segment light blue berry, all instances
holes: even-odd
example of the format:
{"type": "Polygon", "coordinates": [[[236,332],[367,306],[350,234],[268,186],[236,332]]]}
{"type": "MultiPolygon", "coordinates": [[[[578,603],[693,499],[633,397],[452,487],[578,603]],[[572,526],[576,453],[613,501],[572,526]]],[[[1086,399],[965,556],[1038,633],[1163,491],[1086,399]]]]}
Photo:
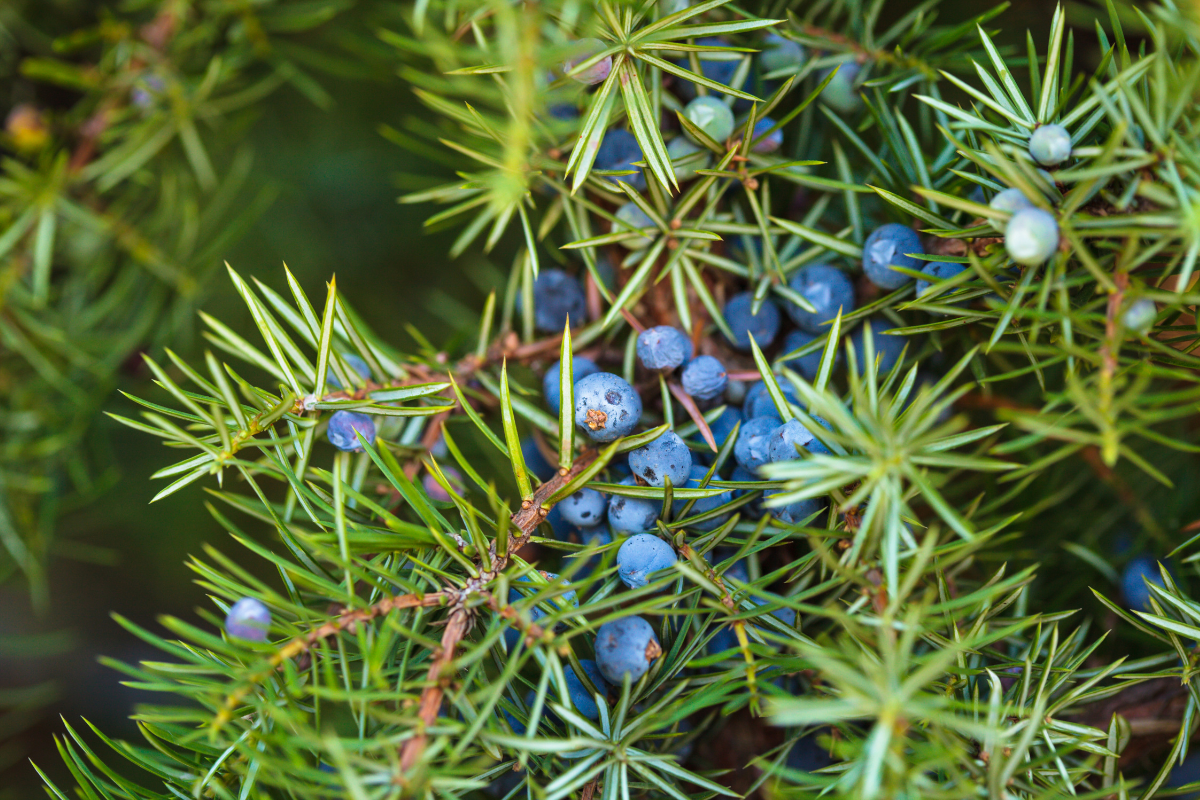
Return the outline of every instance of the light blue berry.
{"type": "MultiPolygon", "coordinates": [[[[560,371],[561,363],[556,361],[549,368],[543,378],[543,393],[549,407],[557,414],[560,409],[561,401],[560,371]]],[[[601,371],[599,366],[590,359],[576,355],[572,360],[572,371],[573,385],[583,378],[601,371]]]]}
{"type": "Polygon", "coordinates": [[[750,470],[756,470],[770,460],[770,435],[780,423],[777,417],[764,416],[750,419],[743,424],[734,447],[735,458],[740,465],[750,470]]]}
{"type": "Polygon", "coordinates": [[[793,69],[798,70],[808,59],[807,52],[803,45],[773,33],[769,33],[765,38],[762,49],[758,57],[761,72],[767,74],[786,69],[793,69]]]}
{"type": "Polygon", "coordinates": [[[693,352],[692,342],[682,331],[670,326],[656,326],[639,333],[636,342],[637,357],[647,369],[658,370],[663,369],[671,370],[692,358],[693,352]]]}
{"type": "MultiPolygon", "coordinates": [[[[839,66],[837,73],[821,93],[821,99],[824,103],[840,113],[847,115],[857,112],[863,103],[855,84],[861,70],[860,65],[854,61],[844,61],[839,66]]],[[[821,72],[818,80],[822,80],[832,72],[832,67],[821,72]]]]}
{"type": "MultiPolygon", "coordinates": [[[[807,452],[829,452],[815,435],[797,419],[792,419],[774,429],[769,436],[769,462],[793,461],[801,458],[800,451],[796,448],[802,448],[807,452]]],[[[828,423],[821,421],[828,428],[828,423]]]]}
{"type": "Polygon", "coordinates": [[[611,229],[613,233],[629,233],[631,228],[641,231],[648,231],[649,235],[645,234],[622,240],[619,244],[632,251],[644,249],[654,241],[652,237],[658,233],[655,224],[642,208],[631,200],[621,206],[615,214],[618,221],[613,223],[611,229]]]}
{"type": "Polygon", "coordinates": [[[786,311],[796,325],[803,330],[816,335],[828,331],[827,323],[836,318],[840,308],[842,315],[850,314],[856,307],[853,283],[843,271],[825,264],[813,264],[800,268],[789,281],[790,288],[807,299],[814,308],[814,312],[806,311],[796,304],[787,302],[786,311]]]}
{"type": "Polygon", "coordinates": [[[249,641],[260,642],[265,642],[268,637],[271,620],[270,610],[259,600],[249,597],[242,597],[229,610],[225,619],[225,630],[229,636],[249,641]]]}
{"type": "Polygon", "coordinates": [[[1035,205],[1029,200],[1021,189],[1013,187],[1003,190],[995,195],[989,203],[989,207],[996,210],[1012,213],[1025,208],[1031,208],[1035,205]]]}
{"type": "MultiPolygon", "coordinates": [[[[684,110],[684,117],[712,139],[718,142],[724,142],[731,136],[734,126],[734,119],[733,112],[724,102],[712,95],[698,97],[687,104],[684,110]]],[[[691,136],[685,128],[685,135],[691,136]]]]}
{"type": "Polygon", "coordinates": [[[1059,229],[1055,218],[1047,212],[1037,208],[1029,208],[1017,211],[1012,216],[1005,229],[1005,245],[1010,258],[1017,263],[1026,266],[1036,266],[1045,262],[1057,251],[1059,243],[1059,229]]]}
{"type": "MultiPolygon", "coordinates": [[[[614,494],[610,498],[608,508],[608,521],[613,530],[619,533],[640,533],[654,528],[655,522],[658,519],[662,504],[651,500],[634,497],[628,497],[614,494]]],[[[632,475],[619,481],[622,485],[637,486],[636,479],[632,475]]]]}
{"type": "Polygon", "coordinates": [[[863,251],[863,269],[870,281],[884,290],[894,290],[911,281],[910,277],[893,269],[895,266],[916,270],[922,269],[923,261],[907,254],[924,252],[918,234],[910,228],[896,223],[889,223],[875,229],[865,241],[863,251]]]}
{"type": "Polygon", "coordinates": [[[639,616],[628,616],[606,623],[599,628],[594,645],[597,666],[604,677],[615,686],[621,686],[627,674],[632,682],[638,681],[649,669],[653,661],[661,655],[662,651],[652,626],[639,616]]]}
{"type": "MultiPolygon", "coordinates": [[[[532,606],[528,612],[530,621],[536,624],[551,612],[541,607],[544,603],[559,608],[578,607],[578,598],[575,591],[571,590],[532,606]]],[[[515,603],[546,589],[528,575],[522,575],[514,581],[509,590],[509,603],[515,603]],[[519,591],[518,587],[528,588],[528,594],[519,591]]],[[[517,628],[509,626],[503,634],[510,650],[518,644],[522,634],[517,628]]],[[[559,575],[545,571],[538,571],[548,584],[561,583],[559,575]]],[[[566,628],[560,624],[557,628],[561,630],[566,628]]]]}
{"type": "Polygon", "coordinates": [[[558,469],[548,461],[541,451],[535,439],[530,435],[521,440],[521,452],[527,470],[543,481],[550,480],[558,469]]]}
{"type": "Polygon", "coordinates": [[[647,585],[651,574],[667,568],[678,560],[672,547],[654,534],[641,533],[629,537],[618,549],[616,560],[619,576],[626,585],[635,589],[647,585]]]}
{"type": "Polygon", "coordinates": [[[1155,302],[1147,298],[1142,298],[1132,302],[1122,315],[1122,323],[1126,329],[1143,334],[1150,330],[1157,318],[1157,308],[1155,302]]]}
{"type": "MultiPolygon", "coordinates": [[[[372,376],[370,367],[361,357],[353,353],[340,353],[339,355],[342,361],[353,370],[361,379],[360,384],[364,381],[370,380],[372,376]]],[[[336,389],[342,389],[343,387],[340,381],[333,373],[332,367],[327,373],[327,383],[332,387],[336,389]]]]}
{"type": "MultiPolygon", "coordinates": [[[[749,418],[765,417],[782,418],[767,387],[765,382],[758,382],[748,395],[744,409],[749,418]]],[[[777,378],[777,383],[784,397],[790,405],[801,405],[798,394],[790,382],[782,378],[777,378]]]]}
{"type": "Polygon", "coordinates": [[[643,154],[633,134],[623,129],[615,129],[606,133],[598,149],[594,162],[594,169],[605,171],[623,171],[634,170],[634,174],[618,176],[605,176],[606,180],[623,182],[640,192],[646,188],[645,178],[640,167],[633,164],[642,160],[643,154]]]}
{"type": "MultiPolygon", "coordinates": [[[[741,513],[754,519],[759,519],[764,515],[763,499],[760,495],[748,503],[739,507],[741,513]]],[[[754,471],[748,469],[738,464],[730,476],[730,481],[739,482],[761,482],[762,478],[754,471]]],[[[758,491],[749,489],[734,489],[733,494],[734,499],[739,498],[752,491],[758,491]]]]}
{"type": "MultiPolygon", "coordinates": [[[[605,43],[595,38],[586,38],[578,41],[572,49],[575,56],[562,65],[563,74],[567,73],[577,65],[606,49],[605,43]]],[[[612,56],[606,56],[591,66],[570,76],[575,80],[586,85],[594,85],[602,82],[611,74],[612,64],[612,56]]]]}
{"type": "MultiPolygon", "coordinates": [[[[533,284],[534,310],[534,323],[537,330],[549,333],[561,332],[569,317],[572,326],[582,325],[587,320],[585,296],[581,285],[576,278],[558,269],[542,269],[533,284]]],[[[519,293],[517,299],[517,310],[521,311],[524,304],[519,293]]]]}
{"type": "MultiPolygon", "coordinates": [[[[811,515],[826,508],[827,504],[824,498],[807,498],[805,499],[797,500],[782,506],[774,507],[767,506],[765,510],[772,512],[778,520],[788,524],[797,524],[805,520],[811,515]]],[[[767,496],[771,497],[785,493],[780,491],[767,496]]]]}
{"type": "Polygon", "coordinates": [[[1039,127],[1032,134],[1029,141],[1029,154],[1035,161],[1044,166],[1054,166],[1066,160],[1070,157],[1072,146],[1070,134],[1063,126],[1056,124],[1047,124],[1039,127]]]}
{"type": "Polygon", "coordinates": [[[684,136],[677,136],[667,144],[667,153],[672,165],[676,178],[680,181],[690,180],[696,176],[696,169],[707,169],[711,164],[711,153],[684,136]]]}
{"type": "Polygon", "coordinates": [[[688,361],[682,373],[681,379],[682,387],[686,393],[699,400],[710,400],[720,396],[725,389],[728,379],[726,371],[722,363],[713,356],[702,355],[688,361]]]}
{"type": "MultiPolygon", "coordinates": [[[[731,502],[733,498],[732,491],[724,491],[716,495],[696,499],[688,513],[689,518],[698,516],[712,511],[731,502]]],[[[705,520],[691,523],[688,527],[697,531],[711,531],[721,526],[729,518],[730,514],[721,514],[705,520]]],[[[701,482],[707,474],[707,468],[696,464],[692,469],[690,479],[685,483],[685,488],[701,488],[701,482]]],[[[672,510],[676,517],[680,516],[690,500],[678,499],[673,501],[672,510]]]]}
{"type": "Polygon", "coordinates": [[[343,410],[334,413],[330,418],[326,431],[329,442],[337,449],[346,452],[361,452],[362,448],[355,433],[360,431],[367,442],[373,442],[376,434],[375,423],[371,417],[362,413],[343,410]]]}
{"type": "Polygon", "coordinates": [[[562,511],[563,519],[569,524],[581,527],[588,527],[596,525],[604,521],[606,515],[607,501],[605,495],[598,491],[584,487],[560,501],[558,505],[562,511]]]}
{"type": "Polygon", "coordinates": [[[574,386],[575,400],[575,422],[594,441],[607,442],[631,433],[638,423],[642,413],[642,400],[630,384],[616,374],[600,372],[589,375],[576,382],[574,386]]]}
{"type": "Polygon", "coordinates": [[[656,439],[634,450],[629,453],[629,463],[634,475],[642,479],[650,486],[663,487],[668,479],[676,487],[682,486],[688,479],[692,465],[692,455],[684,441],[672,431],[666,431],[656,439]]]}
{"type": "Polygon", "coordinates": [[[907,337],[885,332],[891,326],[887,321],[867,319],[851,335],[851,342],[855,353],[859,375],[863,374],[866,368],[865,337],[867,331],[871,330],[875,356],[879,364],[877,374],[886,375],[897,363],[905,346],[908,342],[907,337]]]}
{"type": "Polygon", "coordinates": [[[764,299],[756,314],[752,313],[753,299],[753,292],[743,292],[732,297],[726,305],[723,312],[727,325],[734,335],[733,346],[740,350],[747,351],[751,349],[751,335],[760,348],[767,348],[774,340],[780,328],[781,318],[779,310],[775,303],[769,298],[764,299]]]}

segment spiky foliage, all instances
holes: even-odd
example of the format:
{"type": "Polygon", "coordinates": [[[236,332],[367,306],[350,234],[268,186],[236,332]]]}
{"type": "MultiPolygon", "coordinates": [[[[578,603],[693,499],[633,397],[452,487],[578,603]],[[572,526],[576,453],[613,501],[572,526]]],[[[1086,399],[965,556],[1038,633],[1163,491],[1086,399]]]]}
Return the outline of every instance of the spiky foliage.
{"type": "Polygon", "coordinates": [[[1197,712],[1190,647],[1200,636],[1200,608],[1165,568],[1144,609],[1127,611],[1112,584],[1132,544],[1189,561],[1192,541],[1176,535],[1194,512],[1195,319],[1196,204],[1197,31],[1176,7],[1109,9],[1094,64],[1076,54],[1077,33],[1057,11],[1045,45],[1005,53],[982,26],[1003,21],[1002,8],[962,25],[938,26],[932,3],[883,21],[885,5],[833,2],[757,15],[719,0],[692,5],[429,3],[412,7],[408,30],[382,33],[414,61],[405,74],[438,117],[387,134],[418,148],[437,138],[465,158],[459,180],[405,199],[452,203],[430,223],[464,225],[454,252],[517,240],[507,289],[488,298],[469,346],[403,353],[376,338],[331,284],[318,307],[289,274],[286,295],[231,273],[263,341],[256,345],[210,318],[213,352],[200,364],[151,364],[171,405],[149,399],[144,421],[123,420],[188,455],[160,472],[168,493],[205,481],[212,515],[278,578],[263,582],[217,548],[190,563],[216,604],[203,625],[164,619],[174,641],[124,623],[171,658],[120,667],[137,684],[178,698],[137,714],[150,747],[101,740],[144,773],[135,785],[73,727],[61,748],[79,783],[95,797],[455,797],[482,790],[535,798],[742,795],[868,798],[1151,796],[1187,751],[1197,712]],[[721,302],[740,289],[805,305],[785,279],[818,258],[857,269],[866,233],[886,220],[920,227],[925,259],[967,267],[925,293],[873,290],[799,352],[729,351],[721,302]],[[721,408],[703,409],[670,378],[634,370],[635,333],[649,322],[681,325],[744,380],[763,380],[780,416],[810,421],[829,453],[769,465],[764,483],[722,481],[737,433],[718,446],[709,427],[721,408]],[[680,558],[641,588],[625,590],[611,565],[618,543],[599,546],[554,531],[547,514],[582,485],[663,504],[657,530],[680,558]],[[597,627],[631,613],[651,620],[663,651],[645,676],[598,695],[598,720],[576,712],[564,670],[583,677],[597,627]],[[638,384],[647,403],[642,431],[595,448],[574,428],[572,355],[584,353],[638,384]],[[998,231],[1010,214],[971,199],[972,189],[1017,188],[1058,220],[1061,244],[1044,265],[1014,269],[998,231]],[[616,458],[671,426],[712,463],[695,488],[619,484],[616,458]],[[533,280],[553,260],[586,274],[590,320],[537,339],[533,280]],[[745,102],[746,119],[729,142],[714,141],[682,117],[666,79],[745,102]],[[645,194],[593,169],[596,147],[612,126],[628,126],[644,151],[645,194]],[[767,27],[813,52],[768,93],[747,79],[767,27]],[[261,646],[219,635],[219,616],[240,596],[258,597],[275,615],[269,640],[261,646]],[[331,453],[320,443],[331,411],[374,414],[379,434],[357,453],[331,453]],[[661,131],[678,124],[710,151],[714,166],[678,181],[661,131]],[[1031,131],[1050,122],[1068,128],[1073,153],[1046,177],[1026,153],[1031,131]],[[561,365],[558,418],[537,401],[538,375],[556,359],[561,365]],[[752,150],[754,122],[769,112],[785,135],[781,153],[752,150]],[[700,54],[741,60],[729,87],[698,76],[700,54]],[[784,524],[770,510],[809,497],[829,497],[827,509],[784,524]],[[1156,302],[1157,321],[1145,334],[1124,326],[1126,308],[1139,298],[1156,302]],[[875,356],[886,326],[908,343],[903,360],[884,370],[875,356]],[[654,223],[648,233],[626,228],[612,209],[630,200],[654,223]],[[611,74],[589,91],[572,78],[608,57],[611,74]],[[590,35],[604,46],[564,71],[574,41],[590,35]],[[822,352],[811,381],[787,368],[794,357],[822,352]],[[860,67],[850,92],[825,94],[848,65],[860,67]],[[875,322],[853,348],[841,336],[867,317],[875,322]],[[731,488],[740,494],[716,509],[695,504],[731,488]],[[643,237],[652,241],[626,255],[618,244],[643,237]],[[1127,18],[1140,24],[1136,44],[1121,28],[1127,18]],[[767,515],[751,513],[764,491],[767,515]]]}

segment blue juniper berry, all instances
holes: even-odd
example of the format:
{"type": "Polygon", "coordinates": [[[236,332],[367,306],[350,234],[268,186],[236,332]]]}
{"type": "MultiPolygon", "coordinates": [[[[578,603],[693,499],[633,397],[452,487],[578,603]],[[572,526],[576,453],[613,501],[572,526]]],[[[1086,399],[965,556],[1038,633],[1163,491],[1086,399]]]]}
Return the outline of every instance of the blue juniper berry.
{"type": "Polygon", "coordinates": [[[693,357],[693,346],[691,340],[681,331],[671,326],[664,325],[647,329],[639,334],[636,341],[636,350],[638,358],[647,369],[658,370],[662,369],[669,370],[679,366],[693,357]]]}
{"type": "Polygon", "coordinates": [[[356,432],[361,432],[364,438],[369,442],[373,442],[376,434],[375,424],[372,418],[366,414],[345,410],[341,410],[334,413],[330,418],[327,428],[327,438],[334,447],[345,452],[361,452],[363,448],[356,436],[356,432]]]}
{"type": "Polygon", "coordinates": [[[663,653],[652,626],[639,616],[627,616],[601,625],[597,633],[594,645],[597,666],[604,677],[615,686],[622,685],[627,675],[633,683],[637,681],[649,670],[652,663],[663,653]]]}
{"type": "Polygon", "coordinates": [[[600,372],[589,375],[576,382],[574,386],[575,398],[575,421],[593,441],[607,442],[631,433],[640,419],[642,412],[642,400],[630,384],[616,374],[600,372]]]}
{"type": "Polygon", "coordinates": [[[619,578],[630,588],[639,588],[646,585],[651,574],[667,568],[677,561],[677,557],[672,547],[656,535],[649,533],[640,533],[627,538],[617,551],[616,561],[619,578]]]}
{"type": "Polygon", "coordinates": [[[674,431],[667,431],[644,446],[629,452],[629,463],[634,475],[642,479],[650,486],[664,487],[668,479],[673,486],[682,486],[688,479],[692,465],[692,454],[684,442],[674,431]]]}
{"type": "Polygon", "coordinates": [[[749,351],[751,335],[760,348],[765,348],[771,345],[780,328],[781,319],[778,307],[769,297],[764,299],[756,314],[752,312],[754,296],[752,292],[743,292],[732,297],[726,305],[723,312],[726,321],[735,338],[731,342],[738,350],[749,351]]]}
{"type": "Polygon", "coordinates": [[[728,383],[727,373],[722,363],[713,356],[702,355],[688,361],[682,373],[681,380],[683,390],[697,400],[711,400],[720,396],[728,383]]]}

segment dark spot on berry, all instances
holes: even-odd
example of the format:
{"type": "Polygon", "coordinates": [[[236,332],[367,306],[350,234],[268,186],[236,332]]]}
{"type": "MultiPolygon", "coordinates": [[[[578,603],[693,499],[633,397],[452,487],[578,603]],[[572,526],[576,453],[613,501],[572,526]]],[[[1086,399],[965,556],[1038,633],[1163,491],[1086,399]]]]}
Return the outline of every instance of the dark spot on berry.
{"type": "Polygon", "coordinates": [[[605,400],[612,405],[619,405],[621,402],[621,396],[618,390],[613,389],[607,391],[605,394],[605,400]]]}
{"type": "Polygon", "coordinates": [[[653,481],[656,479],[656,475],[653,469],[647,468],[644,471],[644,476],[647,481],[653,481]]]}

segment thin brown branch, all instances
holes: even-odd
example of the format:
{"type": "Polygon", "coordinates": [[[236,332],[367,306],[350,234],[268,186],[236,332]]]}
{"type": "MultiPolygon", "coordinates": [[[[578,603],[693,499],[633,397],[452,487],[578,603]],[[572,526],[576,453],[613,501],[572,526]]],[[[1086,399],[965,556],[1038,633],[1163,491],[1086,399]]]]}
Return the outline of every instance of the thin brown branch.
{"type": "Polygon", "coordinates": [[[420,757],[427,743],[426,729],[435,723],[444,695],[447,678],[443,673],[453,660],[457,646],[465,635],[470,625],[470,616],[466,607],[458,606],[451,614],[443,634],[440,647],[435,654],[427,675],[428,684],[422,693],[419,712],[421,723],[416,735],[405,742],[401,750],[401,768],[405,773],[412,768],[420,757]]]}

